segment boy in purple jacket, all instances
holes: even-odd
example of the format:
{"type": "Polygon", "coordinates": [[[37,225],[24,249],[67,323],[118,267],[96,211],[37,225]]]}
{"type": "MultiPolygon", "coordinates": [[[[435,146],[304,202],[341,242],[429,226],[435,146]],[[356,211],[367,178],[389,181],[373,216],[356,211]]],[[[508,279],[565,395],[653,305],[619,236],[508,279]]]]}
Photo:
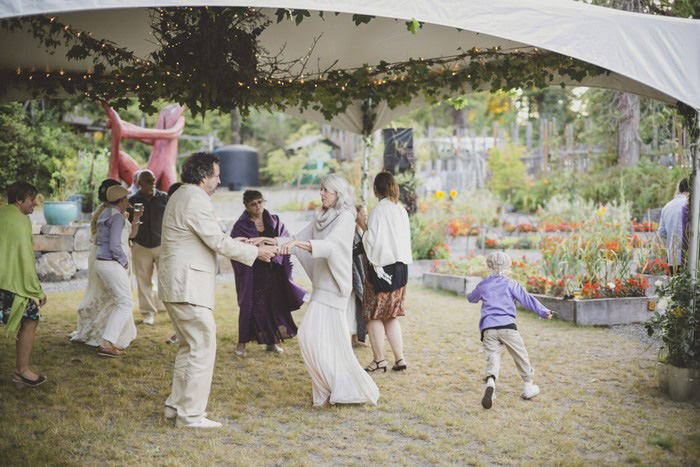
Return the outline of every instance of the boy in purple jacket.
{"type": "Polygon", "coordinates": [[[520,374],[525,383],[522,397],[529,400],[539,394],[540,390],[538,386],[533,384],[534,371],[531,366],[525,346],[515,324],[516,312],[515,300],[541,317],[551,319],[552,313],[527,292],[519,283],[505,275],[512,265],[511,257],[502,252],[494,252],[487,256],[486,263],[491,273],[490,277],[480,282],[472,293],[468,294],[468,302],[475,303],[482,301],[480,325],[481,337],[487,362],[485,376],[486,385],[482,405],[486,409],[491,408],[495,392],[495,386],[498,376],[502,347],[505,346],[513,358],[520,374]]]}

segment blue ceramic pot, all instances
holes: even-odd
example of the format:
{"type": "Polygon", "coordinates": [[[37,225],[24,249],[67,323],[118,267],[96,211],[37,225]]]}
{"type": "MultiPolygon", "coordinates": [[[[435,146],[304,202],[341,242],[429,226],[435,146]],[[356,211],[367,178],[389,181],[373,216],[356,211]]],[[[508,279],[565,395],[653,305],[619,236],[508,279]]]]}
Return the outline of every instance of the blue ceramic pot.
{"type": "Polygon", "coordinates": [[[45,202],[43,209],[44,214],[47,224],[52,225],[65,226],[76,220],[78,216],[78,208],[76,203],[71,201],[56,202],[45,202]]]}

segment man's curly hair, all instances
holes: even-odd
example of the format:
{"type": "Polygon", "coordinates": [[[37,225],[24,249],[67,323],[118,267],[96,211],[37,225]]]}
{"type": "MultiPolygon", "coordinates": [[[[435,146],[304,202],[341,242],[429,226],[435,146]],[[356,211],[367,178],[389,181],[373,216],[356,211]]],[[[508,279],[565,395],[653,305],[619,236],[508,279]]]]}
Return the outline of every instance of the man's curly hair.
{"type": "Polygon", "coordinates": [[[183,183],[199,185],[201,181],[214,175],[214,164],[220,165],[220,159],[212,153],[208,152],[198,152],[190,156],[184,163],[182,167],[180,176],[183,183]]]}

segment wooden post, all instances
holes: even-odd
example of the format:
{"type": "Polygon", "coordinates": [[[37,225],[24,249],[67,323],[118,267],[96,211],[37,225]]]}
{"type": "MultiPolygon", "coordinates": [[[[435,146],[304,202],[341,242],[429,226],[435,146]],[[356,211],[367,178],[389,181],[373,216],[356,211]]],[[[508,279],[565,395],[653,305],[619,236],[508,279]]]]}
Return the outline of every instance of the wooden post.
{"type": "MultiPolygon", "coordinates": [[[[691,237],[688,254],[688,270],[690,275],[693,279],[697,277],[698,247],[700,223],[700,156],[700,139],[699,137],[695,146],[692,166],[693,176],[693,183],[691,195],[691,216],[690,220],[691,224],[691,237]]],[[[698,120],[698,125],[700,128],[700,111],[697,112],[698,120]]]]}
{"type": "Polygon", "coordinates": [[[548,168],[549,150],[549,125],[547,121],[544,121],[543,128],[543,133],[541,136],[542,142],[543,168],[543,173],[547,173],[548,168]]]}
{"type": "Polygon", "coordinates": [[[526,146],[529,153],[532,149],[532,144],[533,128],[532,123],[528,121],[526,125],[526,146]]]}
{"type": "Polygon", "coordinates": [[[361,203],[365,206],[367,206],[368,196],[368,185],[369,165],[370,153],[372,145],[372,139],[370,135],[365,135],[363,138],[364,143],[363,154],[362,166],[361,181],[361,203]]]}

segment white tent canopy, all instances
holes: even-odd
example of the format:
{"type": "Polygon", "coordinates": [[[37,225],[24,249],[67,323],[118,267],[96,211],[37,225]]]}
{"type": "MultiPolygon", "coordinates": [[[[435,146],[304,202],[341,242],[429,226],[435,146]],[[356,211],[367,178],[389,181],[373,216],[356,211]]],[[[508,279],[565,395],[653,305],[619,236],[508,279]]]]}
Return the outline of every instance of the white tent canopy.
{"type": "MultiPolygon", "coordinates": [[[[260,8],[273,19],[273,24],[261,36],[261,44],[270,54],[284,49],[283,58],[291,59],[305,56],[314,39],[320,37],[310,60],[322,71],[335,62],[334,69],[348,69],[385,62],[400,62],[408,59],[449,57],[474,47],[482,49],[500,46],[505,51],[534,47],[554,52],[605,68],[610,74],[586,78],[580,82],[559,78],[562,84],[600,87],[625,91],[671,103],[682,102],[700,112],[700,21],[623,12],[569,0],[250,0],[243,2],[224,0],[196,1],[184,0],[0,0],[0,19],[26,15],[55,14],[62,23],[94,33],[94,37],[108,39],[144,58],[157,47],[151,37],[147,7],[192,6],[246,6],[260,8]],[[277,8],[283,8],[344,13],[338,16],[327,14],[322,18],[313,14],[297,27],[292,21],[274,22],[274,13],[277,8]],[[414,19],[426,23],[416,36],[408,33],[403,22],[414,19]],[[370,23],[357,26],[351,20],[351,14],[376,16],[370,23]]],[[[91,67],[90,63],[68,61],[60,48],[55,55],[47,54],[28,33],[0,31],[0,70],[20,69],[83,71],[91,67]]],[[[700,208],[700,177],[696,176],[693,189],[692,238],[689,255],[691,273],[695,274],[697,264],[700,208]]],[[[374,124],[372,130],[381,128],[398,116],[424,104],[423,96],[417,96],[407,106],[391,109],[384,102],[376,103],[374,124]]],[[[356,102],[328,123],[336,127],[363,133],[362,102],[356,102]]],[[[309,119],[327,121],[320,113],[311,109],[285,109],[309,119]]],[[[0,100],[31,98],[31,92],[11,89],[0,100]]],[[[696,148],[694,171],[697,176],[700,157],[696,148]]]]}
{"type": "MultiPolygon", "coordinates": [[[[502,47],[505,51],[533,47],[560,53],[610,70],[609,75],[586,78],[581,82],[560,79],[566,85],[581,85],[623,90],[670,103],[680,101],[700,110],[700,21],[630,13],[567,0],[456,0],[446,1],[424,0],[347,0],[245,1],[51,0],[0,0],[0,18],[39,14],[55,14],[62,23],[93,32],[96,38],[106,38],[145,57],[156,48],[150,33],[147,6],[247,6],[265,8],[272,18],[277,7],[345,13],[338,16],[327,14],[322,19],[314,13],[298,27],[292,21],[274,22],[261,36],[262,46],[271,53],[284,49],[283,57],[291,58],[305,55],[314,39],[320,37],[310,61],[322,69],[336,61],[335,69],[345,69],[377,64],[381,61],[396,62],[418,57],[433,58],[459,54],[459,49],[502,47]],[[427,24],[415,35],[410,35],[403,22],[414,18],[427,24]],[[355,26],[350,14],[372,15],[377,17],[369,23],[355,26]]],[[[89,63],[68,61],[60,51],[50,56],[28,33],[0,31],[0,69],[83,70],[91,67],[89,63]]],[[[425,103],[420,95],[407,106],[390,109],[383,102],[378,104],[374,129],[382,128],[393,119],[425,103]]],[[[362,133],[362,111],[359,102],[329,122],[332,126],[362,133]]],[[[288,111],[314,120],[327,121],[320,113],[310,109],[288,111]]],[[[27,92],[10,89],[4,99],[21,99],[31,97],[27,92]]]]}

